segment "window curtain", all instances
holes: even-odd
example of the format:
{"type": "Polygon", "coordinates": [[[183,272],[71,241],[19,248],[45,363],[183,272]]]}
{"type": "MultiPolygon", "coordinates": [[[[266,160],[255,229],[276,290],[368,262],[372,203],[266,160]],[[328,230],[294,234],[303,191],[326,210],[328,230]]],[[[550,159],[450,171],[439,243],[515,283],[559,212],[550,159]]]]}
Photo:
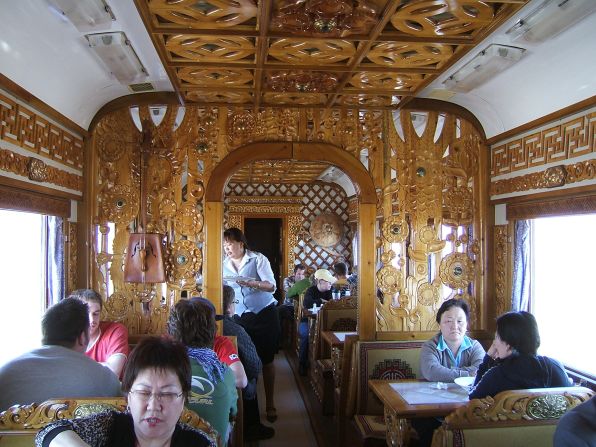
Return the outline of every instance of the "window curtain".
{"type": "Polygon", "coordinates": [[[530,220],[515,220],[515,228],[513,258],[512,300],[511,309],[514,311],[527,311],[529,307],[530,295],[530,224],[530,220]]]}
{"type": "Polygon", "coordinates": [[[46,216],[46,223],[47,257],[47,291],[48,307],[63,299],[65,292],[64,245],[63,228],[63,218],[55,216],[46,216]]]}

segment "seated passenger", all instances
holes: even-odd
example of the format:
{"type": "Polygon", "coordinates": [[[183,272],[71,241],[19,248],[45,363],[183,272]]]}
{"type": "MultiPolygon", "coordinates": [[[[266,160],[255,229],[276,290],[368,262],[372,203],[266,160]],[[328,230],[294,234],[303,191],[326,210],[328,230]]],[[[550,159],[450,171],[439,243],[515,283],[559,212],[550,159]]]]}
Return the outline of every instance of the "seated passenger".
{"type": "Polygon", "coordinates": [[[502,391],[509,390],[533,388],[564,387],[570,385],[570,380],[562,365],[557,361],[548,357],[537,355],[537,350],[540,344],[540,340],[537,323],[534,316],[527,312],[508,312],[497,318],[497,327],[494,340],[478,370],[473,390],[470,394],[470,399],[493,396],[502,391]]]}
{"type": "Polygon", "coordinates": [[[89,357],[98,362],[108,367],[120,378],[122,374],[129,350],[128,337],[128,332],[126,327],[121,323],[106,321],[100,321],[100,317],[103,303],[100,295],[95,291],[91,289],[79,289],[72,292],[69,297],[77,298],[87,303],[89,307],[90,334],[90,340],[85,353],[89,357]]]}
{"type": "Polygon", "coordinates": [[[219,360],[216,354],[212,349],[216,330],[215,315],[210,306],[196,300],[191,301],[183,299],[177,302],[171,310],[167,325],[169,335],[186,346],[192,369],[192,384],[188,400],[188,407],[205,419],[216,429],[225,445],[229,436],[229,424],[230,416],[235,416],[237,409],[237,395],[234,376],[231,370],[219,360]]]}
{"type": "Polygon", "coordinates": [[[275,430],[262,424],[260,418],[257,394],[257,380],[262,370],[262,363],[252,340],[243,327],[234,321],[235,309],[235,293],[232,287],[225,285],[223,287],[223,307],[224,311],[223,326],[223,334],[226,336],[235,336],[237,341],[239,355],[242,363],[245,367],[246,374],[248,379],[248,384],[243,390],[244,441],[248,442],[254,442],[260,440],[268,439],[274,436],[275,430]]]}
{"type": "MultiPolygon", "coordinates": [[[[221,335],[216,334],[214,339],[213,348],[219,360],[230,368],[235,378],[235,382],[236,388],[243,389],[247,386],[248,382],[245,370],[239,356],[236,348],[229,338],[221,335]]],[[[189,301],[203,303],[210,307],[217,321],[223,319],[223,315],[215,315],[215,308],[211,302],[208,299],[200,297],[194,297],[189,301]]]]}
{"type": "Polygon", "coordinates": [[[345,263],[340,262],[333,265],[334,274],[336,281],[333,285],[333,291],[338,291],[341,297],[348,295],[351,295],[352,289],[352,285],[349,281],[347,277],[347,267],[345,263]]]}
{"type": "Polygon", "coordinates": [[[299,295],[310,286],[310,282],[306,276],[306,268],[301,264],[296,264],[294,267],[294,274],[284,279],[283,286],[285,296],[283,305],[293,306],[293,299],[299,295]]]}
{"type": "Polygon", "coordinates": [[[554,437],[554,447],[596,447],[596,395],[589,400],[577,406],[562,416],[557,425],[554,437]]]}
{"type": "Polygon", "coordinates": [[[48,425],[36,435],[36,447],[83,446],[93,445],[98,446],[146,447],[156,445],[166,445],[174,447],[189,446],[216,446],[202,431],[178,422],[191,387],[191,369],[185,347],[174,341],[156,337],[143,338],[132,352],[124,374],[122,388],[126,393],[128,406],[126,413],[115,411],[103,412],[87,417],[69,420],[62,419],[48,425]]]}
{"type": "Polygon", "coordinates": [[[440,306],[435,319],[439,325],[440,332],[432,338],[423,344],[420,355],[420,367],[423,377],[429,381],[452,382],[455,378],[463,376],[474,376],[485,355],[485,351],[479,342],[466,336],[469,313],[468,303],[460,299],[449,299],[440,306]]]}
{"type": "MultiPolygon", "coordinates": [[[[314,304],[320,307],[324,303],[332,299],[331,287],[336,280],[333,276],[327,269],[319,269],[314,274],[315,284],[306,290],[303,302],[303,308],[306,310],[312,308],[314,304]]],[[[301,319],[298,331],[300,338],[299,361],[299,375],[305,375],[308,368],[308,346],[309,338],[308,329],[309,329],[307,316],[301,319]]]]}
{"type": "Polygon", "coordinates": [[[113,397],[122,395],[118,378],[111,370],[84,356],[89,340],[88,304],[76,299],[66,298],[48,309],[42,318],[42,347],[28,352],[0,367],[0,411],[16,404],[40,403],[51,398],[64,397],[113,397]]]}

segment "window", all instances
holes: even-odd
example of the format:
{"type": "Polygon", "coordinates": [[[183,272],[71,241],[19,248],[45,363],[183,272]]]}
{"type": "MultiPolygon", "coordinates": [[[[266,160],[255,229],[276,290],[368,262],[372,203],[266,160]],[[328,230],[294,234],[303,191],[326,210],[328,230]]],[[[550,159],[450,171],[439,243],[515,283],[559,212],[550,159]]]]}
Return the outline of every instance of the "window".
{"type": "Polygon", "coordinates": [[[562,362],[567,366],[587,373],[596,376],[596,358],[593,354],[593,335],[592,326],[595,322],[596,314],[596,289],[593,284],[596,271],[593,259],[596,253],[596,214],[538,218],[531,221],[531,288],[530,309],[538,321],[541,338],[540,354],[552,357],[562,362]]]}
{"type": "Polygon", "coordinates": [[[0,338],[3,342],[0,352],[0,365],[25,352],[41,345],[41,334],[40,321],[44,310],[45,294],[45,246],[45,226],[44,217],[39,214],[0,210],[1,233],[0,238],[0,273],[2,277],[0,284],[0,338]]]}

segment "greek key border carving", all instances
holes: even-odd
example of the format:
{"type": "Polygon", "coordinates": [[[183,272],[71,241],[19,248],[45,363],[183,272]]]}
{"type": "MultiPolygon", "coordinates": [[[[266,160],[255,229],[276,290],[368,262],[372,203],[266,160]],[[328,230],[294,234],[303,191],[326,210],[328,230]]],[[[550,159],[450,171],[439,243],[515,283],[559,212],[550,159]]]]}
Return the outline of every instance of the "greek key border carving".
{"type": "Polygon", "coordinates": [[[16,174],[37,182],[45,182],[77,191],[82,193],[84,185],[83,177],[48,165],[38,158],[21,155],[6,149],[0,149],[0,170],[16,174]]]}
{"type": "Polygon", "coordinates": [[[582,115],[522,137],[505,143],[494,145],[491,149],[491,176],[496,176],[542,165],[571,159],[583,155],[596,152],[596,111],[592,110],[582,115]]]}
{"type": "Polygon", "coordinates": [[[83,154],[84,143],[81,138],[53,124],[32,110],[7,97],[0,92],[0,139],[9,142],[39,155],[56,161],[61,164],[79,169],[83,168],[84,152],[83,154]]]}

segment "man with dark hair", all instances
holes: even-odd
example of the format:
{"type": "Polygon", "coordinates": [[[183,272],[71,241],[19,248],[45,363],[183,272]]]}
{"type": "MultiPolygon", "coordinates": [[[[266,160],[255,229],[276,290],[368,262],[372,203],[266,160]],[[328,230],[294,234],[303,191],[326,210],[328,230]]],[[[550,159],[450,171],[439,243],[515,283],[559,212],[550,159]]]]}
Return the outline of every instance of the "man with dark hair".
{"type": "Polygon", "coordinates": [[[94,289],[79,289],[72,292],[68,298],[77,298],[86,303],[89,309],[89,320],[90,326],[89,335],[90,339],[87,347],[85,353],[88,357],[108,367],[120,378],[129,352],[128,335],[127,329],[123,324],[109,321],[100,321],[101,312],[103,307],[103,303],[100,295],[94,289]]]}
{"type": "Polygon", "coordinates": [[[195,299],[189,300],[181,299],[171,310],[167,325],[169,335],[186,346],[192,369],[192,385],[188,400],[188,407],[209,422],[218,432],[222,441],[222,445],[226,445],[229,437],[229,424],[230,416],[234,416],[237,411],[237,395],[234,376],[230,368],[219,360],[213,349],[214,340],[216,331],[215,314],[210,304],[195,299]]]}
{"type": "Polygon", "coordinates": [[[30,404],[34,402],[40,403],[50,398],[65,397],[107,397],[122,396],[119,380],[110,369],[101,365],[84,355],[89,339],[88,305],[75,298],[66,298],[48,309],[42,318],[42,347],[26,353],[4,365],[0,370],[0,412],[15,404],[30,404]]]}

